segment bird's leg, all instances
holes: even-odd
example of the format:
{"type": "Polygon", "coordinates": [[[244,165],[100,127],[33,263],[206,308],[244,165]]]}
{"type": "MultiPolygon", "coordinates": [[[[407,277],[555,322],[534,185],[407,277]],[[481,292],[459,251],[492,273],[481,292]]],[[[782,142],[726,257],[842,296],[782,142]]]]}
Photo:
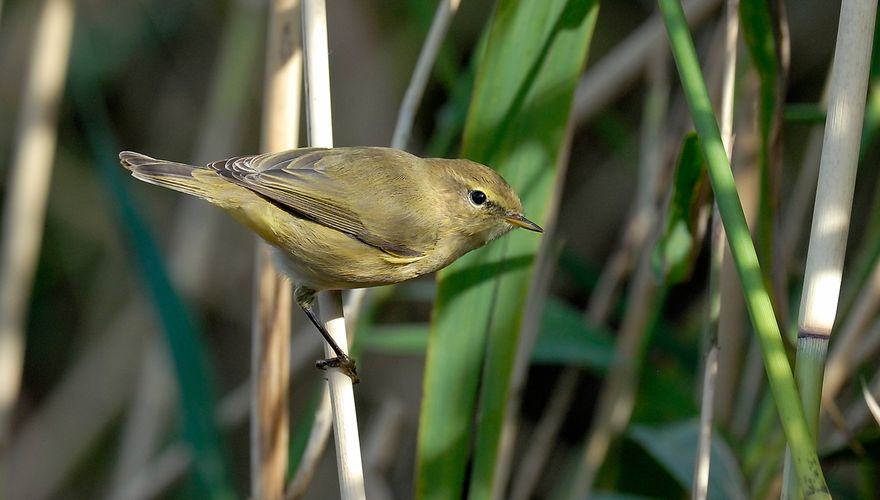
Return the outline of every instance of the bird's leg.
{"type": "Polygon", "coordinates": [[[318,360],[315,365],[320,369],[333,368],[338,368],[344,373],[350,377],[353,383],[359,382],[355,363],[336,342],[326,329],[324,325],[320,320],[314,310],[314,305],[316,294],[314,290],[304,287],[297,287],[294,293],[296,301],[324,338],[336,355],[335,357],[318,360]]]}

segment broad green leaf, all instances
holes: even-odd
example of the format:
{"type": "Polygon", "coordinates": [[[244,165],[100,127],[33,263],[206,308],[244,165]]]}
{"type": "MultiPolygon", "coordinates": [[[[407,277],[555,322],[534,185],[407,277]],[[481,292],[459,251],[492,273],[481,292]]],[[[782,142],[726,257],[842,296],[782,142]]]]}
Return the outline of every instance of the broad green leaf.
{"type": "Polygon", "coordinates": [[[703,154],[696,134],[692,132],[683,141],[676,168],[671,200],[666,212],[664,231],[653,250],[651,258],[653,268],[658,277],[670,284],[680,283],[689,277],[693,269],[698,251],[697,229],[701,198],[701,191],[705,186],[706,172],[703,154]]]}
{"type": "MultiPolygon", "coordinates": [[[[465,256],[438,275],[438,293],[428,352],[418,445],[416,493],[417,498],[460,498],[463,493],[472,441],[475,445],[469,497],[488,498],[494,488],[495,468],[519,330],[534,259],[542,239],[536,234],[520,230],[465,256]],[[476,438],[472,425],[477,414],[476,438]]],[[[480,54],[463,141],[462,156],[494,167],[512,184],[522,199],[526,216],[543,224],[553,201],[557,162],[564,137],[575,85],[582,68],[598,8],[594,0],[550,0],[539,2],[498,1],[489,25],[485,48],[480,54]]]]}
{"type": "MultiPolygon", "coordinates": [[[[638,425],[633,427],[629,434],[632,439],[639,444],[688,491],[692,486],[696,451],[698,443],[699,422],[695,419],[655,428],[638,425]]],[[[708,498],[716,499],[745,499],[749,497],[742,473],[731,449],[720,435],[715,431],[711,444],[708,498]]]]}

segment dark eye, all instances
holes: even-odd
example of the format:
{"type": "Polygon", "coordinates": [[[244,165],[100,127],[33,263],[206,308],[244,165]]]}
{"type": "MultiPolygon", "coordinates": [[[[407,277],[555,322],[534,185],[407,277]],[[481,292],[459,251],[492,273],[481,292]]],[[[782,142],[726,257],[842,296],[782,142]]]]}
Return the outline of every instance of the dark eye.
{"type": "Polygon", "coordinates": [[[487,201],[487,197],[485,193],[478,190],[474,190],[469,193],[469,197],[472,203],[478,206],[483,205],[487,201]]]}

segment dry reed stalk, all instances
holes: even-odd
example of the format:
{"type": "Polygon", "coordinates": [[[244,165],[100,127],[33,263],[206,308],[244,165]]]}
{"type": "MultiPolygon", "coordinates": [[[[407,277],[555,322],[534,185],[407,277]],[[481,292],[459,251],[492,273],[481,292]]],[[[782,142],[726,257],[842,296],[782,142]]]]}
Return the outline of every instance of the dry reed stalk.
{"type": "Polygon", "coordinates": [[[24,350],[24,332],[27,313],[42,237],[48,193],[56,146],[58,109],[61,100],[70,52],[74,20],[74,5],[72,0],[46,0],[39,18],[18,118],[16,142],[3,213],[3,233],[0,251],[0,448],[6,442],[12,414],[19,391],[24,350]]]}
{"type": "MultiPolygon", "coordinates": [[[[274,264],[269,246],[261,241],[257,243],[255,301],[253,321],[252,360],[252,377],[255,387],[252,398],[251,443],[251,495],[255,498],[274,500],[282,498],[288,463],[289,429],[290,331],[291,325],[292,291],[290,283],[280,275],[274,264]]],[[[280,151],[297,147],[299,133],[302,57],[300,46],[299,0],[274,0],[271,5],[269,16],[262,132],[262,151],[280,151]]]]}

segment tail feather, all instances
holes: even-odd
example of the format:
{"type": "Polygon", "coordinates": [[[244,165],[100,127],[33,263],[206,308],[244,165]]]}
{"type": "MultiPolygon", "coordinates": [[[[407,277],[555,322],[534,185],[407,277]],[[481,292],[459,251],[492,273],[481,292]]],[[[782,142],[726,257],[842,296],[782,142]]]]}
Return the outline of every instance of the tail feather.
{"type": "Polygon", "coordinates": [[[211,198],[211,192],[202,180],[194,178],[194,173],[205,168],[180,163],[157,159],[139,153],[128,151],[123,151],[118,155],[122,166],[131,171],[134,177],[143,181],[169,188],[192,195],[207,199],[211,198]]]}

